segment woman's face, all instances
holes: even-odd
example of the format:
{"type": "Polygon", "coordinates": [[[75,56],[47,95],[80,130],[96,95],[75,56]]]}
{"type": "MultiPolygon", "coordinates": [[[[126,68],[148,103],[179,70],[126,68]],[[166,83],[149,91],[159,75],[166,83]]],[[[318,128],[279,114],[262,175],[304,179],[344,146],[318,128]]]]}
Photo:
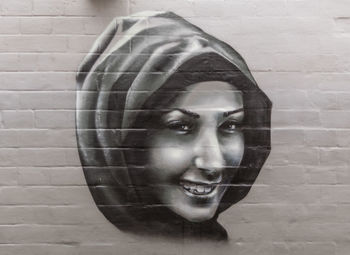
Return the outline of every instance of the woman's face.
{"type": "Polygon", "coordinates": [[[159,129],[151,134],[149,141],[148,161],[146,165],[147,184],[151,186],[155,196],[161,203],[177,214],[191,222],[199,222],[211,219],[215,214],[221,199],[235,174],[243,156],[244,150],[244,137],[240,127],[244,117],[242,93],[233,86],[227,83],[218,81],[211,81],[197,83],[187,87],[186,91],[176,98],[174,102],[167,108],[171,109],[164,113],[159,120],[159,129]]]}

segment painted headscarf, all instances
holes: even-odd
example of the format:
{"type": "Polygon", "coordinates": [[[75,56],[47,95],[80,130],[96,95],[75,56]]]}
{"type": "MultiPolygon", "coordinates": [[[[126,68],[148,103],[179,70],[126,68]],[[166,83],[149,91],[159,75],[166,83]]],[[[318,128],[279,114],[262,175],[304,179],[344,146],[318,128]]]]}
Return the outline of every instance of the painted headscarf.
{"type": "Polygon", "coordinates": [[[218,209],[217,215],[246,196],[270,152],[270,122],[271,102],[259,88],[242,57],[227,44],[213,37],[172,12],[145,12],[127,17],[115,18],[96,41],[90,52],[82,62],[77,75],[78,92],[77,101],[76,124],[79,152],[86,179],[97,206],[111,222],[123,230],[123,225],[135,224],[148,218],[142,212],[147,206],[137,195],[137,188],[131,179],[124,151],[138,145],[127,144],[129,135],[135,128],[135,124],[141,116],[147,102],[155,93],[167,87],[171,91],[181,90],[186,86],[200,81],[213,80],[225,81],[235,85],[243,94],[245,117],[245,150],[240,169],[232,181],[232,185],[227,190],[218,209]]]}

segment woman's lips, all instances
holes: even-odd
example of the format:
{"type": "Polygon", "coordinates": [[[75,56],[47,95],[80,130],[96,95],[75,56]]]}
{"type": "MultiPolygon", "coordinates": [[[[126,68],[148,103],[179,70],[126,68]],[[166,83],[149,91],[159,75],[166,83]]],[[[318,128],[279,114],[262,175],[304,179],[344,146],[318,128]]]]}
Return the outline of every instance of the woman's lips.
{"type": "Polygon", "coordinates": [[[208,195],[214,191],[218,183],[197,183],[189,181],[181,181],[180,184],[183,188],[184,189],[188,192],[195,195],[208,195]]]}

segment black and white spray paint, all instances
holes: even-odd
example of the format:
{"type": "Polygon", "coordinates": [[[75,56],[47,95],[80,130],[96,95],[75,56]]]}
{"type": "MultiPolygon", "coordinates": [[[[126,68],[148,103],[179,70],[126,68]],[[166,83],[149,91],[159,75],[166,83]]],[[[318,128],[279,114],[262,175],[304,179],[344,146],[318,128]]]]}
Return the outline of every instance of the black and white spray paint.
{"type": "Polygon", "coordinates": [[[271,102],[259,88],[242,57],[227,44],[211,36],[172,12],[146,12],[114,20],[97,40],[81,65],[77,77],[78,87],[76,121],[77,135],[80,157],[86,179],[95,202],[106,218],[122,231],[163,236],[223,240],[227,239],[227,231],[218,222],[219,214],[246,196],[258,175],[270,151],[270,126],[271,102]]]}

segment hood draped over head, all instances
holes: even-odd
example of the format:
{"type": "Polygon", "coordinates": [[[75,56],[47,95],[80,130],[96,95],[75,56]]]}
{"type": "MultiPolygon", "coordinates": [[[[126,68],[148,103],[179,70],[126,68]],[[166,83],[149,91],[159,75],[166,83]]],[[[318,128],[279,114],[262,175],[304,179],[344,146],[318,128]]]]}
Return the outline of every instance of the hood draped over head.
{"type": "Polygon", "coordinates": [[[78,86],[76,123],[79,152],[86,179],[97,206],[111,222],[121,229],[127,230],[132,224],[137,224],[155,216],[161,221],[163,214],[155,214],[155,209],[140,198],[126,160],[125,151],[133,147],[137,150],[138,145],[128,143],[138,119],[142,118],[142,111],[149,103],[149,99],[160,90],[179,91],[196,82],[215,80],[228,82],[243,92],[245,119],[245,151],[241,166],[221,201],[215,220],[219,213],[246,196],[270,152],[270,120],[271,102],[257,85],[242,57],[227,44],[209,35],[187,21],[171,12],[146,12],[126,17],[116,18],[112,22],[97,40],[81,65],[77,75],[78,86]]]}

